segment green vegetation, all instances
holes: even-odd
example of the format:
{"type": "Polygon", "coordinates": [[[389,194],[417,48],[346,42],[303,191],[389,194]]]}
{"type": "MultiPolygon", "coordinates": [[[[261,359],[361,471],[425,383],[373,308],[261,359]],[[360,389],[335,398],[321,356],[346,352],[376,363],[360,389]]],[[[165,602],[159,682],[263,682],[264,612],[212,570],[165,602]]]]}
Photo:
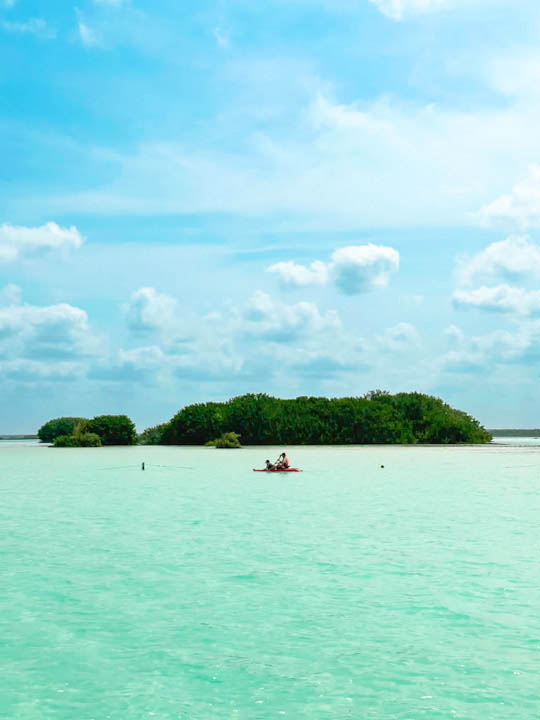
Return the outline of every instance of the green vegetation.
{"type": "Polygon", "coordinates": [[[38,436],[41,442],[51,443],[59,436],[66,435],[72,435],[79,423],[84,422],[84,418],[70,417],[63,417],[50,420],[40,427],[38,431],[38,436]]]}
{"type": "Polygon", "coordinates": [[[182,409],[168,422],[147,429],[137,437],[133,423],[126,415],[101,415],[89,420],[81,418],[57,418],[44,424],[37,433],[43,442],[54,442],[54,447],[73,447],[105,445],[131,445],[136,443],[150,445],[213,445],[219,448],[237,448],[241,436],[244,445],[275,444],[281,445],[302,444],[308,445],[329,444],[428,444],[487,443],[493,438],[476,420],[464,412],[453,408],[438,398],[418,393],[400,393],[393,395],[377,389],[361,397],[329,398],[304,396],[293,399],[278,399],[265,394],[246,394],[221,403],[213,402],[193,404],[182,409]]]}
{"type": "Polygon", "coordinates": [[[162,444],[163,436],[164,431],[167,426],[167,423],[163,423],[153,427],[148,428],[141,433],[137,437],[137,444],[144,445],[158,445],[162,444]]]}
{"type": "Polygon", "coordinates": [[[134,424],[126,415],[101,415],[92,419],[65,417],[51,420],[44,424],[37,433],[42,442],[53,442],[54,447],[98,447],[104,445],[130,445],[135,444],[137,437],[134,424]]]}
{"type": "Polygon", "coordinates": [[[97,434],[100,438],[103,445],[131,445],[135,444],[137,437],[134,423],[125,415],[104,415],[95,417],[87,423],[86,428],[87,432],[97,434]]]}
{"type": "Polygon", "coordinates": [[[218,439],[205,443],[205,445],[210,446],[214,446],[219,449],[236,449],[242,447],[239,441],[240,435],[234,432],[228,432],[222,434],[218,439]]]}
{"type": "Polygon", "coordinates": [[[161,432],[163,444],[203,445],[212,439],[233,432],[241,436],[245,445],[260,444],[389,444],[425,443],[445,444],[490,442],[492,436],[473,418],[461,411],[454,409],[438,398],[418,393],[399,393],[394,395],[378,390],[361,397],[341,398],[302,397],[284,400],[261,394],[249,394],[237,397],[223,403],[212,402],[187,406],[174,416],[161,432]]]}
{"type": "Polygon", "coordinates": [[[78,433],[73,435],[64,435],[56,437],[53,444],[54,447],[101,447],[102,443],[100,437],[94,433],[78,433]]]}

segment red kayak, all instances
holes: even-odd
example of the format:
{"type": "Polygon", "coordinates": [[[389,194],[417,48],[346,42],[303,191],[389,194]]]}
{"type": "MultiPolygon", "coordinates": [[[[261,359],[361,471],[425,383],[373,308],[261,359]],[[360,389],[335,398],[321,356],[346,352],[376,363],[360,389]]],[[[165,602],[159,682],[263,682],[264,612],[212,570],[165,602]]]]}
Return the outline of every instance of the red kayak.
{"type": "Polygon", "coordinates": [[[302,470],[297,468],[283,468],[277,469],[279,468],[271,469],[255,469],[254,467],[253,471],[256,472],[302,472],[302,470]]]}

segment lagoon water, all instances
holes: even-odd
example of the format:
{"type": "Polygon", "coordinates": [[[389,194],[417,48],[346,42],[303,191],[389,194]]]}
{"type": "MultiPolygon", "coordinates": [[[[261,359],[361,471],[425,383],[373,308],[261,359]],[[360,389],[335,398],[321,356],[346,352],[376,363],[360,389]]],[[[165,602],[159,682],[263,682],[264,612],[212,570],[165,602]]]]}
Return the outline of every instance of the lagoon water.
{"type": "Polygon", "coordinates": [[[23,720],[257,719],[277,718],[409,720],[447,718],[521,720],[540,717],[540,447],[493,446],[452,448],[413,447],[288,448],[293,464],[304,468],[303,474],[255,474],[250,469],[279,454],[282,448],[221,451],[212,449],[151,447],[57,450],[37,446],[0,445],[0,532],[2,556],[0,606],[0,718],[23,720]]]}

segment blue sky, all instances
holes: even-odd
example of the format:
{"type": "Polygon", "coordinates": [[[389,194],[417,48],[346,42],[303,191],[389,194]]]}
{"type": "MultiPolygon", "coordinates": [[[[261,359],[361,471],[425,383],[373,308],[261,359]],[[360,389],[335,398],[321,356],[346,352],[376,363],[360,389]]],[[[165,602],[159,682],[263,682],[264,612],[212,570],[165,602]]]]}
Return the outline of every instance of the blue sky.
{"type": "Polygon", "coordinates": [[[143,428],[169,418],[184,404],[259,390],[286,397],[302,394],[360,395],[374,388],[426,391],[472,413],[489,427],[539,426],[540,323],[540,4],[533,0],[391,0],[197,0],[81,0],[77,3],[0,0],[0,381],[2,389],[0,432],[33,431],[50,416],[126,412],[143,428]]]}

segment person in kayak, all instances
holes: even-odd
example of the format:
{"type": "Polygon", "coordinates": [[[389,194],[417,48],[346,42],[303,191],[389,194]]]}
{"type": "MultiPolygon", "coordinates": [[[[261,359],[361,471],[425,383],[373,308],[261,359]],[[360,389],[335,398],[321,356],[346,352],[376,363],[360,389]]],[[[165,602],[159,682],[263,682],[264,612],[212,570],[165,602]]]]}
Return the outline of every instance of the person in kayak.
{"type": "Polygon", "coordinates": [[[266,470],[273,470],[275,469],[275,465],[273,464],[267,459],[265,462],[266,466],[266,470]]]}
{"type": "Polygon", "coordinates": [[[279,469],[288,469],[290,465],[289,460],[285,452],[283,452],[280,456],[277,462],[276,467],[279,469]]]}

